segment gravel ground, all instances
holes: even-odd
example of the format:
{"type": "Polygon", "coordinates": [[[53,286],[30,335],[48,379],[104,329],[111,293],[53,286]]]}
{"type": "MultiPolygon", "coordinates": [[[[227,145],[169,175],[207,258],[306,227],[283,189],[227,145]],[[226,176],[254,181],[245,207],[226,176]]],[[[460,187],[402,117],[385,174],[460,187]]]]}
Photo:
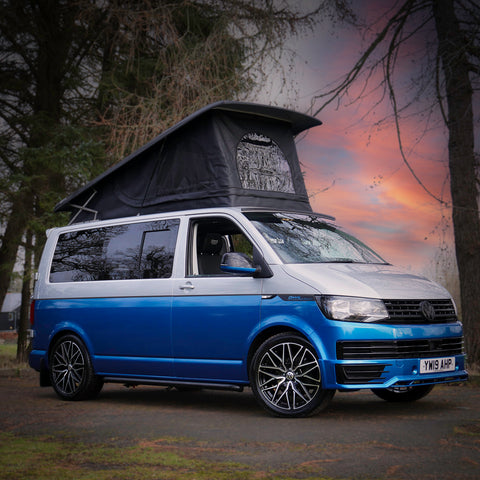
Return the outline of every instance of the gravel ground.
{"type": "Polygon", "coordinates": [[[36,373],[28,369],[19,371],[5,370],[0,372],[0,430],[18,435],[48,435],[73,441],[98,443],[117,446],[144,444],[172,450],[185,456],[218,461],[231,461],[249,465],[262,471],[274,470],[294,478],[316,475],[338,479],[393,479],[478,480],[480,476],[480,387],[469,385],[436,387],[429,396],[413,404],[393,404],[384,402],[368,391],[337,393],[328,409],[317,416],[305,419],[283,419],[271,417],[258,407],[249,388],[242,393],[211,391],[183,392],[161,388],[144,386],[128,389],[120,385],[106,385],[97,400],[85,402],[65,402],[58,399],[51,388],[39,388],[36,373]]]}

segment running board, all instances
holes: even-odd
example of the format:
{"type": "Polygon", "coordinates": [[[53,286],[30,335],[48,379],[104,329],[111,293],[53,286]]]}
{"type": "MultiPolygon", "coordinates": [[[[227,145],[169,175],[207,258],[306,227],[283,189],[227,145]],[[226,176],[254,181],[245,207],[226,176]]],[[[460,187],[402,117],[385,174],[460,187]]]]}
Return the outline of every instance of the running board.
{"type": "Polygon", "coordinates": [[[172,380],[167,380],[161,379],[161,380],[130,377],[109,377],[107,376],[103,377],[104,383],[121,383],[128,387],[140,385],[167,386],[178,387],[199,388],[234,391],[238,392],[242,392],[244,388],[242,385],[202,382],[195,382],[172,380]]]}

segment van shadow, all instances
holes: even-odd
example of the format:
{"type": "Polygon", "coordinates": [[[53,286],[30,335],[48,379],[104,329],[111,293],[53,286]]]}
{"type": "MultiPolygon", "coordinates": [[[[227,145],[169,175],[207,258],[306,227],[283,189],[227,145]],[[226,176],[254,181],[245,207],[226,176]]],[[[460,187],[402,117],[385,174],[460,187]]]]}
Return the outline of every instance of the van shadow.
{"type": "MultiPolygon", "coordinates": [[[[254,416],[269,416],[257,403],[249,387],[242,392],[238,392],[215,390],[192,390],[180,391],[174,388],[141,386],[134,388],[127,388],[120,385],[107,384],[104,388],[96,402],[134,408],[138,407],[173,410],[179,413],[183,410],[201,410],[202,412],[223,413],[254,416]]],[[[402,416],[440,414],[455,407],[454,404],[440,397],[430,396],[419,401],[411,403],[394,403],[381,400],[368,390],[349,393],[337,393],[326,410],[320,413],[320,417],[366,418],[371,417],[379,418],[395,415],[402,416]]]]}
{"type": "Polygon", "coordinates": [[[222,411],[231,413],[256,412],[261,414],[263,410],[256,402],[249,388],[242,392],[203,389],[193,390],[179,390],[175,388],[146,386],[126,387],[119,385],[105,385],[97,401],[125,406],[139,407],[137,406],[171,409],[179,411],[186,409],[200,409],[204,411],[222,411]]]}

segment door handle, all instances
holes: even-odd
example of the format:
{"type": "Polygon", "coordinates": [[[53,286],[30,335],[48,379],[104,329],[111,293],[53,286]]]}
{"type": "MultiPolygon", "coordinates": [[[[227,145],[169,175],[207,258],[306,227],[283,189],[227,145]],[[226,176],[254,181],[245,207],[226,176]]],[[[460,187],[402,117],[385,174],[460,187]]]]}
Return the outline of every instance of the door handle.
{"type": "Polygon", "coordinates": [[[186,284],[179,286],[179,289],[184,290],[193,290],[195,288],[193,284],[192,286],[192,283],[188,282],[186,284]]]}

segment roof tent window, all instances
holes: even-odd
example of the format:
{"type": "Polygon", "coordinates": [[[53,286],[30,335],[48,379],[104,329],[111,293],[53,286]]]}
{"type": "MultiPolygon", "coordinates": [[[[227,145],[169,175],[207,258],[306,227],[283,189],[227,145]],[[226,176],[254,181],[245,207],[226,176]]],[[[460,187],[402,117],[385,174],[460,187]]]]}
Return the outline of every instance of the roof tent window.
{"type": "Polygon", "coordinates": [[[287,193],[295,193],[289,164],[284,154],[278,145],[270,138],[262,134],[251,132],[243,136],[238,145],[236,154],[237,162],[237,166],[242,186],[245,189],[271,191],[287,193]]]}

